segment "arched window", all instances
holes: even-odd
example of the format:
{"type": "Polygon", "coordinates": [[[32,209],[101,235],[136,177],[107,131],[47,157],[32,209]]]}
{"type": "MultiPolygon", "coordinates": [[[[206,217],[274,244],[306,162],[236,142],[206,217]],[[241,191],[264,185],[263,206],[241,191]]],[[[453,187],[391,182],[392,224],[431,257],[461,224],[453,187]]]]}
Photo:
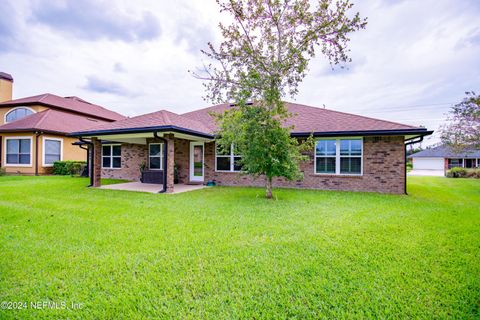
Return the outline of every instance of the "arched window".
{"type": "Polygon", "coordinates": [[[20,108],[16,108],[7,113],[5,117],[5,122],[12,122],[18,120],[34,113],[34,112],[32,109],[24,107],[18,107],[20,108]]]}

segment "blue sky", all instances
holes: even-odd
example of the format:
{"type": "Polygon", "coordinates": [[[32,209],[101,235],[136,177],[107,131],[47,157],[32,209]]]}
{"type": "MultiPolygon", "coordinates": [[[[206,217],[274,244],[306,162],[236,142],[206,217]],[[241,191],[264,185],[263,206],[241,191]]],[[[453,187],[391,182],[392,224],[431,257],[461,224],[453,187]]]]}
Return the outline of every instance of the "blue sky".
{"type": "MultiPolygon", "coordinates": [[[[0,21],[0,70],[12,74],[15,79],[14,94],[16,98],[48,92],[64,96],[75,95],[127,115],[134,115],[164,109],[180,113],[210,105],[203,100],[202,83],[187,72],[201,66],[202,57],[199,51],[208,41],[219,42],[220,38],[216,25],[222,18],[213,0],[197,1],[92,1],[48,1],[8,0],[2,2],[3,15],[0,21]]],[[[353,35],[350,47],[353,61],[346,69],[331,70],[325,58],[320,55],[311,62],[309,75],[305,79],[295,100],[300,103],[354,113],[436,129],[442,123],[451,104],[461,100],[465,91],[480,89],[480,0],[453,0],[356,0],[354,8],[369,19],[367,29],[353,35]]],[[[425,144],[437,142],[433,136],[425,144]]]]}

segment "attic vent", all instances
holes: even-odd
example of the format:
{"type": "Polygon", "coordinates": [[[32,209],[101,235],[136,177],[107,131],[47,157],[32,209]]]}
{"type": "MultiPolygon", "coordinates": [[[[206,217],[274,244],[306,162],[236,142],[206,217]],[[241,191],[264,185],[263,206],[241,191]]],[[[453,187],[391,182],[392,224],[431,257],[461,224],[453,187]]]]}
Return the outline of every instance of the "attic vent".
{"type": "Polygon", "coordinates": [[[97,121],[99,120],[91,118],[87,118],[87,120],[95,122],[99,122],[97,121]]]}

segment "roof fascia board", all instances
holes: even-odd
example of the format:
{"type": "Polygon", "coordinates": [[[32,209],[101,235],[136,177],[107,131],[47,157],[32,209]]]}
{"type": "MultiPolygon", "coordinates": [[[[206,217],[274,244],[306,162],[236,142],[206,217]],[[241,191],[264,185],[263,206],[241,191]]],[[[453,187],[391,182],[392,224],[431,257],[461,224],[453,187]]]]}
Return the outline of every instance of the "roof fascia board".
{"type": "Polygon", "coordinates": [[[291,135],[293,137],[307,137],[311,135],[314,137],[323,137],[346,136],[390,136],[407,135],[424,136],[429,135],[433,133],[433,131],[429,131],[425,129],[398,129],[396,130],[378,130],[356,131],[345,131],[323,132],[292,132],[291,135]]]}
{"type": "Polygon", "coordinates": [[[71,136],[87,136],[106,135],[110,135],[130,133],[160,132],[171,131],[175,132],[188,134],[210,139],[214,139],[214,135],[208,134],[201,132],[180,127],[176,126],[157,126],[153,127],[129,128],[121,129],[95,130],[89,131],[85,131],[75,132],[68,135],[71,136]]]}
{"type": "Polygon", "coordinates": [[[38,132],[63,135],[68,135],[68,133],[64,132],[57,131],[51,130],[42,129],[34,128],[24,128],[20,129],[16,129],[0,130],[0,135],[1,133],[20,132],[38,132]]]}

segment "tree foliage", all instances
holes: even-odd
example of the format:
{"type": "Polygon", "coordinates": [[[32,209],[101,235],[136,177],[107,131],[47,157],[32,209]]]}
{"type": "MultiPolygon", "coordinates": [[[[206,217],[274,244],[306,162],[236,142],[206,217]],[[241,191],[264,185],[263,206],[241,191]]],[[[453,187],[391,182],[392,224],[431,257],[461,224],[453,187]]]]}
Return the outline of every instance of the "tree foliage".
{"type": "Polygon", "coordinates": [[[271,197],[272,178],[279,176],[290,180],[300,178],[299,162],[306,157],[301,156],[302,149],[297,140],[290,137],[291,127],[285,126],[285,121],[291,116],[284,104],[283,99],[287,96],[293,97],[298,94],[299,85],[307,74],[309,61],[319,52],[327,58],[332,66],[350,61],[347,46],[350,33],[365,27],[366,20],[360,18],[359,14],[350,14],[352,4],[347,0],[320,0],[313,7],[310,0],[217,0],[221,12],[226,14],[233,20],[228,24],[218,24],[224,40],[217,47],[208,43],[208,50],[202,51],[211,63],[205,64],[201,72],[194,74],[197,78],[202,79],[207,90],[206,99],[215,102],[233,101],[236,106],[217,118],[220,138],[217,142],[226,149],[232,142],[238,147],[242,155],[242,163],[246,172],[253,175],[266,177],[267,197],[271,197]]]}
{"type": "Polygon", "coordinates": [[[447,124],[441,128],[441,138],[443,143],[452,147],[455,151],[460,151],[468,149],[480,149],[480,95],[477,95],[473,92],[466,92],[466,97],[459,103],[452,107],[450,111],[447,124]]]}

